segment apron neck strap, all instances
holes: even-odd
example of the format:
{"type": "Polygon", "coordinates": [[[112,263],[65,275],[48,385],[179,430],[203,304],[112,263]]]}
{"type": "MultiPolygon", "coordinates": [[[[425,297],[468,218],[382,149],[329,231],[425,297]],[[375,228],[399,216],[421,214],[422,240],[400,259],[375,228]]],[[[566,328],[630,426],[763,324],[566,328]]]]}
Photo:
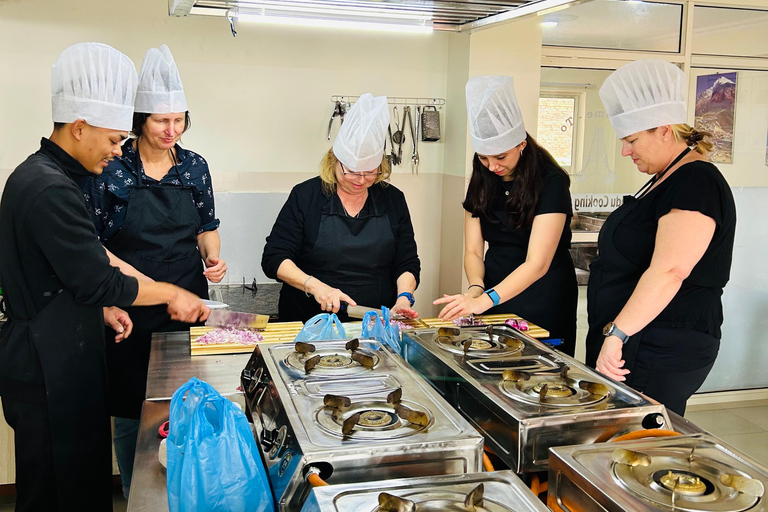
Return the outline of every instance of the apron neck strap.
{"type": "Polygon", "coordinates": [[[648,193],[655,183],[659,182],[669,170],[684,158],[691,150],[688,146],[667,166],[666,169],[649,180],[634,196],[636,199],[640,199],[644,197],[648,193]]]}
{"type": "MultiPolygon", "coordinates": [[[[137,168],[137,186],[143,186],[143,181],[142,177],[143,173],[143,164],[141,160],[139,148],[139,140],[137,137],[136,142],[137,168]]],[[[173,151],[173,148],[169,148],[169,154],[173,163],[173,167],[175,171],[180,182],[181,182],[181,177],[180,172],[177,165],[176,158],[173,151]]]]}

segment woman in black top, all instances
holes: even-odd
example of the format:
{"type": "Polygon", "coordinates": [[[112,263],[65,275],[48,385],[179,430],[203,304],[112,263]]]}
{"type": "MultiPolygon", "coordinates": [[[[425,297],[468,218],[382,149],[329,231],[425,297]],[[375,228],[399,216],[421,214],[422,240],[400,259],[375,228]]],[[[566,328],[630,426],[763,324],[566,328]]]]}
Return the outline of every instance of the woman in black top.
{"type": "Polygon", "coordinates": [[[575,350],[577,286],[574,267],[568,251],[571,239],[570,219],[572,215],[568,176],[558,165],[551,155],[526,133],[515,97],[512,78],[485,76],[471,79],[467,85],[467,104],[475,154],[472,174],[465,201],[465,269],[470,288],[463,294],[436,299],[435,304],[446,304],[439,317],[449,320],[472,313],[511,313],[530,321],[550,331],[551,337],[563,339],[560,349],[572,356],[575,350]]]}
{"type": "Polygon", "coordinates": [[[622,154],[631,157],[640,171],[655,177],[634,196],[627,196],[622,206],[609,216],[599,235],[599,257],[592,262],[588,292],[589,331],[587,341],[587,363],[606,375],[621,381],[661,402],[680,415],[684,414],[687,399],[701,386],[714,363],[718,350],[723,318],[721,296],[729,277],[736,221],[735,205],[729,186],[717,168],[704,159],[713,145],[703,139],[710,134],[698,132],[685,123],[685,77],[680,69],[666,61],[646,60],[628,64],[609,77],[599,92],[623,145],[622,154]],[[649,90],[657,94],[642,95],[649,90]]]}
{"type": "Polygon", "coordinates": [[[386,98],[364,94],[348,113],[331,150],[323,157],[320,176],[295,186],[280,213],[267,240],[262,259],[262,267],[266,275],[284,282],[279,301],[279,316],[281,321],[305,321],[322,311],[338,313],[341,321],[349,320],[345,312],[339,312],[341,300],[351,304],[378,308],[384,305],[392,308],[393,313],[415,318],[413,294],[418,284],[420,266],[412,224],[403,193],[386,182],[391,172],[383,153],[384,137],[390,121],[386,98]]]}

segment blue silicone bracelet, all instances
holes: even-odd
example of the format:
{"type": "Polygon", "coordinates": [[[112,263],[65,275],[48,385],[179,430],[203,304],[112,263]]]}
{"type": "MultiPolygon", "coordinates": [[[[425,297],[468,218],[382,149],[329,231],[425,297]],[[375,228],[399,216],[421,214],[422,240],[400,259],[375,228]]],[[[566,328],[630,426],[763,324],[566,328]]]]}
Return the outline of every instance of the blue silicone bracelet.
{"type": "Polygon", "coordinates": [[[498,306],[500,303],[500,297],[496,291],[492,288],[484,292],[491,298],[493,302],[493,306],[498,306]]]}

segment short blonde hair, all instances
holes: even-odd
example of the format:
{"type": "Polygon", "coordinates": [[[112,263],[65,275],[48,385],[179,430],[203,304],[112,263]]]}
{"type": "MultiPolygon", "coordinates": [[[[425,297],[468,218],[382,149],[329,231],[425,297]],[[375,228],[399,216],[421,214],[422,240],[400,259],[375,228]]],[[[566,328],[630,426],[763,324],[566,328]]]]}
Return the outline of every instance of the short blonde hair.
{"type": "MultiPolygon", "coordinates": [[[[337,185],[336,172],[336,164],[339,162],[331,148],[323,157],[321,161],[319,174],[325,191],[330,194],[335,193],[337,185]]],[[[385,156],[383,156],[381,166],[382,174],[377,176],[374,183],[384,182],[384,186],[391,175],[391,168],[385,156]]]]}
{"type": "Polygon", "coordinates": [[[712,138],[712,134],[708,132],[701,132],[686,124],[672,124],[670,127],[676,141],[685,143],[695,151],[705,156],[713,150],[713,143],[706,139],[712,138]]]}

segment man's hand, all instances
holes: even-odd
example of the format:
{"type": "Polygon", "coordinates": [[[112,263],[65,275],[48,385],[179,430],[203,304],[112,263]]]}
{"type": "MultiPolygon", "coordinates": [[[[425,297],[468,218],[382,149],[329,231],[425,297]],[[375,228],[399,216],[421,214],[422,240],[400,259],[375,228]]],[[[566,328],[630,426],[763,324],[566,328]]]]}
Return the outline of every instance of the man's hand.
{"type": "Polygon", "coordinates": [[[206,320],[211,311],[202,301],[198,296],[186,290],[174,286],[176,292],[168,303],[168,312],[173,320],[189,323],[194,323],[206,320]]]}

